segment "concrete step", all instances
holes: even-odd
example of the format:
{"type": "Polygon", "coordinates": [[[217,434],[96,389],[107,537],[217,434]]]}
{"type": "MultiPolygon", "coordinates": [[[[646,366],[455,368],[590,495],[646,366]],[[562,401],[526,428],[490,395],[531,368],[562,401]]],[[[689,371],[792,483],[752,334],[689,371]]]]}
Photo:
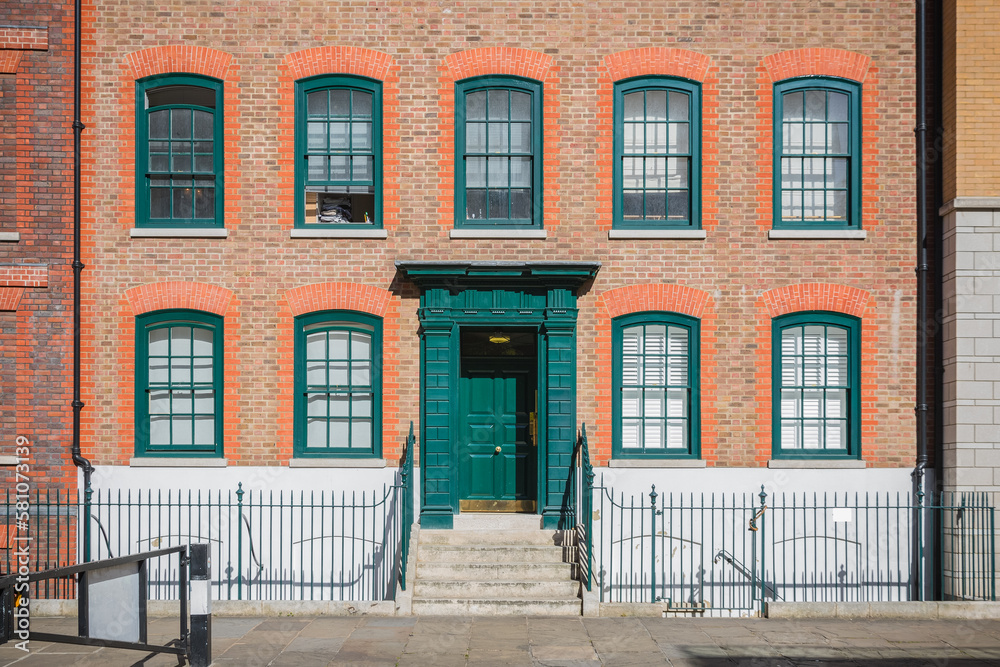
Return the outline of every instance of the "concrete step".
{"type": "Polygon", "coordinates": [[[566,531],[536,530],[492,530],[488,531],[474,530],[420,530],[420,544],[444,544],[456,546],[463,545],[535,545],[562,546],[564,537],[570,534],[566,531]]]}
{"type": "Polygon", "coordinates": [[[477,530],[482,531],[505,530],[541,530],[541,517],[536,514],[506,513],[467,513],[456,514],[453,519],[453,530],[477,530]]]}
{"type": "Polygon", "coordinates": [[[421,580],[507,581],[519,580],[528,581],[552,581],[563,582],[572,579],[573,567],[570,563],[552,562],[537,563],[523,562],[498,563],[494,562],[446,562],[431,560],[423,561],[417,560],[417,577],[421,580]]]}
{"type": "Polygon", "coordinates": [[[421,533],[421,539],[417,549],[417,563],[424,562],[462,563],[559,563],[571,561],[575,553],[571,548],[537,545],[520,545],[514,546],[492,545],[459,545],[425,544],[421,533]]]}
{"type": "Polygon", "coordinates": [[[532,581],[516,580],[504,581],[500,580],[488,581],[463,580],[457,579],[446,580],[426,579],[421,576],[418,568],[418,575],[415,581],[413,590],[414,600],[433,598],[488,598],[504,600],[515,599],[529,599],[576,598],[580,588],[579,582],[570,580],[556,581],[532,581]]]}
{"type": "Polygon", "coordinates": [[[582,612],[582,602],[579,598],[569,599],[519,599],[499,600],[475,598],[425,599],[414,598],[412,605],[412,614],[429,616],[433,615],[464,616],[480,615],[489,616],[580,616],[582,612]]]}

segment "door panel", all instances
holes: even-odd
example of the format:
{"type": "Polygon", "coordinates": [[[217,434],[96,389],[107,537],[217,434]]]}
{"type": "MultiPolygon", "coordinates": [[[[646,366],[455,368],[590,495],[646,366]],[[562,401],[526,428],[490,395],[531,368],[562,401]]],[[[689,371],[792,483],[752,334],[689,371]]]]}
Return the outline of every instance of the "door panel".
{"type": "Polygon", "coordinates": [[[531,500],[535,498],[536,452],[529,433],[529,413],[533,411],[536,386],[535,360],[530,358],[496,359],[466,357],[463,361],[460,383],[460,427],[459,432],[460,498],[464,500],[489,501],[531,500]]]}

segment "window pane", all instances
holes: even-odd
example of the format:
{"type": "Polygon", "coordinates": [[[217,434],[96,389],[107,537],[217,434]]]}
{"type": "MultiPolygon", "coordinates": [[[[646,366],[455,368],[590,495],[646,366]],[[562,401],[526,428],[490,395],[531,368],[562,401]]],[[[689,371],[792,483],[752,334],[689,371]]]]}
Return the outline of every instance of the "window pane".
{"type": "Polygon", "coordinates": [[[150,193],[150,217],[155,219],[170,218],[170,190],[165,188],[151,188],[150,193]]]}
{"type": "Polygon", "coordinates": [[[348,373],[349,365],[349,361],[333,361],[329,363],[328,370],[329,374],[328,381],[331,386],[346,386],[349,382],[349,377],[348,373]]]}
{"type": "Polygon", "coordinates": [[[802,416],[801,409],[801,395],[799,390],[782,389],[780,396],[780,411],[782,419],[799,418],[802,416]]]}
{"type": "Polygon", "coordinates": [[[646,356],[644,365],[645,383],[648,386],[664,386],[666,383],[666,358],[659,356],[646,356]]]}
{"type": "Polygon", "coordinates": [[[356,151],[367,151],[372,149],[372,124],[364,122],[355,122],[351,124],[352,132],[352,149],[356,151]]]}
{"type": "Polygon", "coordinates": [[[148,130],[150,139],[164,139],[168,138],[169,122],[169,110],[152,111],[148,116],[149,120],[149,126],[148,130]]]}
{"type": "Polygon", "coordinates": [[[173,432],[172,445],[189,445],[193,444],[193,425],[191,417],[179,417],[175,416],[172,420],[172,430],[173,432]]]}
{"type": "Polygon", "coordinates": [[[307,447],[327,447],[327,436],[328,430],[326,419],[314,419],[307,419],[307,447]]]}
{"type": "MultiPolygon", "coordinates": [[[[352,180],[357,181],[368,181],[373,180],[374,176],[373,167],[373,156],[359,156],[351,158],[351,163],[353,167],[353,171],[352,180]]],[[[334,158],[331,158],[332,165],[334,158]]]]}
{"type": "Polygon", "coordinates": [[[675,420],[671,420],[666,423],[666,445],[668,448],[687,449],[687,434],[686,421],[675,420]]]}
{"type": "Polygon", "coordinates": [[[329,424],[329,447],[350,447],[349,436],[349,429],[350,423],[346,420],[331,420],[329,424]]]}
{"type": "Polygon", "coordinates": [[[642,417],[640,409],[640,397],[643,390],[637,389],[623,389],[622,394],[622,415],[625,417],[642,417]]]}
{"type": "Polygon", "coordinates": [[[499,187],[507,187],[508,183],[508,172],[509,160],[505,157],[491,157],[487,159],[488,161],[488,187],[492,188],[499,187]]]}
{"type": "Polygon", "coordinates": [[[466,123],[466,153],[481,153],[486,152],[486,133],[487,123],[466,123]]]}
{"type": "Polygon", "coordinates": [[[487,195],[485,189],[467,189],[466,194],[466,216],[468,220],[477,219],[486,219],[486,199],[487,195]]]}
{"type": "Polygon", "coordinates": [[[666,392],[666,409],[665,416],[673,418],[686,418],[688,414],[688,407],[687,402],[688,393],[686,389],[673,389],[666,392]]]}
{"type": "Polygon", "coordinates": [[[848,184],[848,159],[835,158],[830,160],[832,164],[832,181],[828,182],[828,187],[841,188],[847,188],[848,184]]]}
{"type": "Polygon", "coordinates": [[[687,220],[690,216],[688,190],[682,191],[672,191],[668,192],[668,207],[667,214],[670,219],[681,220],[687,220]]]}
{"type": "Polygon", "coordinates": [[[828,120],[846,122],[849,120],[848,113],[848,95],[837,92],[828,92],[828,120]]]}
{"type": "Polygon", "coordinates": [[[312,386],[327,386],[327,375],[326,377],[327,363],[324,361],[311,361],[306,363],[306,384],[312,386]]]}
{"type": "Polygon", "coordinates": [[[307,150],[312,151],[321,151],[326,149],[327,143],[327,124],[324,122],[309,122],[307,125],[307,150]]]}
{"type": "Polygon", "coordinates": [[[668,367],[668,376],[666,380],[667,384],[673,386],[686,386],[688,381],[688,368],[687,357],[670,357],[668,367]]]}
{"type": "Polygon", "coordinates": [[[666,91],[658,90],[652,90],[646,92],[646,121],[652,121],[667,120],[667,106],[666,108],[667,95],[666,91]]]}
{"type": "Polygon", "coordinates": [[[365,360],[369,359],[371,354],[371,335],[358,332],[351,332],[351,358],[365,360]]]}
{"type": "Polygon", "coordinates": [[[836,389],[826,391],[826,396],[825,415],[827,419],[834,419],[845,418],[847,415],[847,390],[843,389],[836,389]]]}
{"type": "Polygon", "coordinates": [[[823,390],[811,389],[804,389],[801,393],[801,403],[802,417],[809,419],[817,419],[823,417],[823,401],[825,392],[823,390]]]}
{"type": "Polygon", "coordinates": [[[170,172],[169,155],[161,154],[151,154],[149,167],[151,172],[170,172]]]}
{"type": "Polygon", "coordinates": [[[486,186],[486,158],[475,158],[471,157],[466,159],[466,185],[470,188],[481,188],[486,186]]]}
{"type": "Polygon", "coordinates": [[[366,361],[356,361],[351,364],[351,384],[357,386],[367,386],[371,384],[370,362],[366,361]]]}
{"type": "Polygon", "coordinates": [[[826,135],[827,125],[822,123],[814,123],[805,126],[805,139],[804,152],[811,154],[821,154],[826,152],[826,135]]]}
{"type": "Polygon", "coordinates": [[[194,122],[194,139],[209,140],[213,138],[213,127],[214,115],[209,112],[193,110],[194,122]]]}
{"type": "Polygon", "coordinates": [[[149,436],[151,445],[170,445],[170,434],[171,420],[169,416],[159,416],[157,417],[150,417],[150,432],[149,436]]]}
{"type": "Polygon", "coordinates": [[[319,156],[310,156],[308,159],[308,179],[314,181],[324,181],[328,179],[327,166],[328,162],[327,158],[319,156]]]}
{"type": "Polygon", "coordinates": [[[646,209],[645,218],[653,220],[662,220],[666,218],[666,191],[658,190],[647,190],[645,194],[645,201],[646,209]]]}
{"type": "Polygon", "coordinates": [[[644,119],[644,110],[643,99],[644,95],[641,91],[624,95],[624,120],[629,121],[640,121],[644,119]]]}
{"type": "Polygon", "coordinates": [[[347,150],[350,148],[348,132],[350,124],[345,122],[332,122],[328,124],[329,136],[329,150],[347,150]]]}
{"type": "Polygon", "coordinates": [[[194,444],[199,445],[211,445],[215,443],[215,421],[213,416],[200,416],[195,418],[195,440],[194,444]]]}
{"type": "Polygon", "coordinates": [[[165,384],[169,382],[169,359],[163,358],[150,358],[148,365],[148,378],[150,384],[165,384]]]}
{"type": "Polygon", "coordinates": [[[505,188],[500,190],[488,190],[489,204],[489,217],[492,219],[508,219],[508,192],[505,188]]]}
{"type": "Polygon", "coordinates": [[[688,158],[670,158],[667,160],[668,178],[668,186],[671,188],[688,188],[688,158]]]}
{"type": "Polygon", "coordinates": [[[527,93],[512,91],[510,95],[511,112],[510,116],[512,120],[531,120],[531,95],[527,93]]]}
{"type": "Polygon", "coordinates": [[[149,414],[169,414],[170,410],[170,392],[165,390],[149,391],[149,414]]]}
{"type": "Polygon", "coordinates": [[[488,152],[493,153],[504,153],[508,152],[508,139],[509,125],[505,123],[490,123],[488,129],[488,152]]]}
{"type": "Polygon", "coordinates": [[[639,385],[642,381],[642,376],[640,362],[640,357],[628,356],[624,356],[622,363],[623,363],[622,378],[623,385],[639,385]]]}
{"type": "Polygon", "coordinates": [[[803,92],[791,92],[783,95],[782,106],[783,104],[783,120],[788,121],[799,121],[803,119],[803,92]]]}
{"type": "Polygon", "coordinates": [[[648,123],[646,126],[646,153],[664,154],[667,150],[667,138],[667,123],[648,123]]]}
{"type": "Polygon", "coordinates": [[[669,146],[668,148],[670,153],[689,153],[689,125],[686,123],[671,123],[669,127],[670,134],[669,137],[669,146]]]}
{"type": "Polygon", "coordinates": [[[802,443],[799,428],[801,422],[795,421],[783,421],[781,425],[781,441],[783,449],[801,449],[802,443]]]}
{"type": "Polygon", "coordinates": [[[510,151],[514,153],[531,153],[531,123],[512,123],[510,127],[511,139],[510,151]]]}
{"type": "Polygon", "coordinates": [[[648,420],[644,422],[643,444],[643,448],[647,450],[652,449],[662,449],[665,444],[664,442],[663,423],[660,419],[655,420],[648,420]]]}
{"type": "Polygon", "coordinates": [[[173,219],[180,219],[191,218],[193,209],[193,194],[190,188],[178,188],[173,190],[173,219]]]}
{"type": "Polygon", "coordinates": [[[486,120],[486,97],[487,95],[485,91],[478,91],[466,95],[466,118],[469,120],[486,120]]]}
{"type": "Polygon", "coordinates": [[[829,125],[829,147],[828,149],[830,153],[847,154],[850,152],[849,147],[849,125],[838,123],[829,125]]]}
{"type": "Polygon", "coordinates": [[[646,355],[662,355],[666,353],[666,327],[662,325],[650,325],[645,327],[644,346],[646,355]]]}
{"type": "Polygon", "coordinates": [[[195,357],[193,361],[193,382],[200,383],[211,383],[213,380],[213,357],[195,357]]]}
{"type": "Polygon", "coordinates": [[[782,187],[786,189],[802,187],[802,162],[801,158],[782,158],[781,162],[782,172],[782,187]]]}
{"type": "Polygon", "coordinates": [[[193,412],[197,414],[214,414],[215,396],[214,391],[198,391],[194,393],[193,412]]]}
{"type": "Polygon", "coordinates": [[[326,394],[312,394],[307,397],[307,415],[314,417],[326,417],[328,413],[328,399],[326,394]]]}
{"type": "Polygon", "coordinates": [[[840,420],[826,421],[826,449],[846,449],[847,445],[846,428],[846,421],[840,420]]]}
{"type": "Polygon", "coordinates": [[[328,336],[329,346],[329,359],[349,359],[348,349],[350,334],[349,331],[330,331],[328,336]]]}
{"type": "Polygon", "coordinates": [[[195,219],[210,219],[214,218],[215,197],[215,188],[196,188],[194,192],[194,202],[195,206],[194,215],[195,219]]]}
{"type": "Polygon", "coordinates": [[[351,158],[346,155],[334,155],[329,158],[329,165],[330,171],[328,179],[333,180],[350,180],[351,176],[350,168],[351,166],[351,158]]]}
{"type": "Polygon", "coordinates": [[[645,158],[645,177],[644,182],[646,188],[665,188],[667,185],[667,175],[666,171],[668,162],[666,158],[645,158]]]}
{"type": "Polygon", "coordinates": [[[811,90],[805,92],[805,120],[810,121],[826,121],[826,91],[819,91],[811,90]]]}
{"type": "Polygon", "coordinates": [[[532,211],[533,204],[531,196],[531,189],[510,189],[510,216],[512,219],[533,220],[532,211]]]}
{"type": "Polygon", "coordinates": [[[148,353],[150,356],[157,355],[162,356],[169,354],[168,343],[168,338],[169,328],[159,328],[150,330],[148,336],[148,353]]]}
{"type": "Polygon", "coordinates": [[[785,123],[783,126],[783,134],[782,139],[783,151],[787,153],[798,154],[804,152],[804,125],[797,123],[785,123]]]}
{"type": "Polygon", "coordinates": [[[371,449],[371,422],[367,420],[356,421],[351,434],[351,449],[361,449],[366,450],[371,449]]]}
{"type": "Polygon", "coordinates": [[[370,117],[372,114],[372,96],[370,93],[359,91],[353,91],[353,112],[354,116],[370,117]]]}
{"type": "Polygon", "coordinates": [[[511,177],[510,182],[511,187],[531,187],[531,172],[532,160],[529,156],[525,158],[510,158],[511,177]]]}
{"type": "Polygon", "coordinates": [[[326,117],[328,108],[327,105],[328,92],[324,90],[322,91],[316,91],[312,92],[307,95],[307,105],[308,115],[312,117],[326,117]]]}
{"type": "Polygon", "coordinates": [[[684,121],[689,120],[689,94],[672,91],[669,94],[669,117],[671,121],[684,121]]]}
{"type": "Polygon", "coordinates": [[[372,417],[372,398],[370,394],[356,394],[354,395],[352,412],[354,417],[372,417]]]}
{"type": "Polygon", "coordinates": [[[622,428],[622,447],[625,449],[633,449],[641,447],[640,427],[642,423],[641,420],[624,420],[622,428]]]}
{"type": "Polygon", "coordinates": [[[819,449],[822,443],[823,423],[819,421],[804,421],[802,424],[802,449],[819,449]]]}
{"type": "Polygon", "coordinates": [[[192,136],[192,112],[188,109],[173,109],[171,112],[171,138],[176,139],[190,139],[192,136]]]}
{"type": "Polygon", "coordinates": [[[847,220],[847,205],[848,197],[847,192],[838,191],[836,192],[828,193],[828,218],[836,220],[847,220]]]}
{"type": "Polygon", "coordinates": [[[190,173],[192,170],[192,161],[191,156],[188,152],[183,154],[175,154],[172,158],[172,162],[171,171],[178,173],[190,173]]]}
{"type": "Polygon", "coordinates": [[[643,327],[638,326],[628,328],[623,331],[623,353],[627,355],[641,354],[643,349],[642,346],[642,339],[643,327]]]}
{"type": "Polygon", "coordinates": [[[643,195],[642,191],[625,191],[623,194],[623,216],[628,219],[635,219],[643,217],[643,195]]]}
{"type": "Polygon", "coordinates": [[[347,394],[331,394],[329,397],[329,401],[330,417],[345,417],[350,415],[350,396],[347,394]]]}
{"type": "Polygon", "coordinates": [[[641,153],[645,151],[644,125],[640,123],[626,123],[624,127],[624,144],[623,148],[625,153],[641,153]]]}
{"type": "Polygon", "coordinates": [[[350,115],[350,99],[351,91],[342,89],[333,89],[329,91],[330,93],[330,114],[332,117],[345,118],[350,115]]]}
{"type": "Polygon", "coordinates": [[[493,90],[488,91],[488,116],[489,120],[506,120],[509,118],[508,113],[508,105],[509,91],[505,89],[493,90]]]}

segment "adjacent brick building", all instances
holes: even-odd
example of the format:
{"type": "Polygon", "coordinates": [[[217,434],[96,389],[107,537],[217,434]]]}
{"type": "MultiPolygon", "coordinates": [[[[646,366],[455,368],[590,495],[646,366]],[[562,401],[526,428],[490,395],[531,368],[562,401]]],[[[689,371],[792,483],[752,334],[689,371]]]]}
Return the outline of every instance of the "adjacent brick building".
{"type": "Polygon", "coordinates": [[[67,3],[31,1],[8,6],[0,23],[0,245],[0,331],[3,354],[0,363],[0,462],[0,479],[12,493],[19,445],[34,489],[63,490],[76,489],[76,472],[69,453],[72,437],[72,414],[73,176],[73,11],[67,3]]]}
{"type": "Polygon", "coordinates": [[[150,6],[85,0],[84,263],[84,454],[95,463],[98,488],[362,488],[392,478],[411,420],[418,433],[421,523],[446,528],[461,511],[489,508],[537,512],[546,526],[559,524],[577,431],[585,422],[595,466],[618,488],[665,481],[676,490],[908,490],[914,459],[914,21],[910,4],[858,1],[821,9],[810,2],[704,3],[389,3],[360,5],[170,2],[150,6]]]}

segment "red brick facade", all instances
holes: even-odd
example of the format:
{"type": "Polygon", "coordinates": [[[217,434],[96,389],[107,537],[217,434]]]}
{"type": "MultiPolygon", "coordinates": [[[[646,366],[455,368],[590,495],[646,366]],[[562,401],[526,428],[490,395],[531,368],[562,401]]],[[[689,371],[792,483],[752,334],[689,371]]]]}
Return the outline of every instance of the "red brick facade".
{"type": "Polygon", "coordinates": [[[444,8],[429,3],[339,6],[329,30],[318,30],[317,16],[330,13],[322,3],[248,4],[220,14],[207,5],[171,1],[152,6],[85,0],[85,14],[105,18],[85,26],[85,255],[89,278],[85,292],[85,453],[99,464],[125,463],[133,454],[134,320],[139,304],[181,303],[181,284],[232,296],[219,313],[225,317],[225,456],[231,464],[281,465],[292,456],[293,317],[320,310],[346,308],[383,317],[384,457],[394,464],[411,420],[420,425],[420,357],[417,289],[395,271],[394,260],[533,261],[601,261],[601,271],[580,293],[577,335],[577,423],[586,422],[596,460],[605,463],[611,455],[611,318],[653,309],[684,313],[701,318],[702,457],[712,466],[764,467],[771,453],[771,318],[778,314],[821,308],[862,318],[862,457],[869,467],[905,467],[913,464],[914,247],[912,6],[855,0],[821,14],[806,0],[751,2],[713,12],[673,0],[657,3],[475,3],[444,8]],[[135,201],[135,80],[168,71],[210,74],[223,81],[225,140],[225,238],[131,238],[135,201]],[[838,76],[862,85],[862,224],[866,239],[771,239],[773,84],[783,79],[809,75],[838,76]],[[317,74],[356,74],[383,82],[383,224],[389,238],[294,238],[294,81],[317,74]],[[612,238],[613,83],[629,77],[654,74],[680,77],[702,84],[702,238],[612,238]],[[484,73],[523,76],[542,82],[543,238],[454,239],[455,83],[484,73]]]}
{"type": "MultiPolygon", "coordinates": [[[[0,35],[0,264],[0,296],[2,355],[0,374],[0,456],[14,457],[17,437],[27,442],[32,489],[75,489],[77,474],[69,456],[72,439],[73,302],[72,245],[73,217],[73,4],[29,0],[5,5],[0,35]]],[[[0,487],[13,490],[14,468],[1,467],[0,487]]]]}

